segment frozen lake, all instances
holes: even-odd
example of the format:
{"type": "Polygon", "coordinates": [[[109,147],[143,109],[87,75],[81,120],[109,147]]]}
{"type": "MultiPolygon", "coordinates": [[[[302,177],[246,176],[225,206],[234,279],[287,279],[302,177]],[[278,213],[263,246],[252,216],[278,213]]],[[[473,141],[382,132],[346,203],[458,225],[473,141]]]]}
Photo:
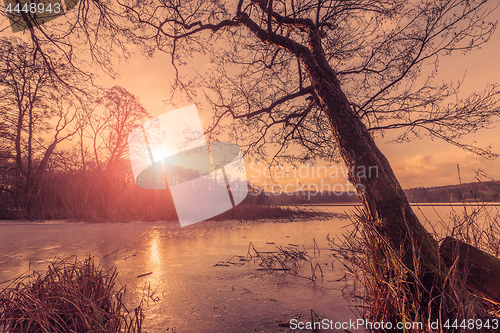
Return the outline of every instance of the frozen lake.
{"type": "MultiPolygon", "coordinates": [[[[289,320],[311,321],[311,309],[320,317],[335,321],[357,320],[350,306],[354,304],[352,297],[343,298],[342,289],[347,296],[353,290],[352,279],[337,281],[346,275],[344,269],[328,255],[326,235],[339,233],[346,220],[278,223],[272,222],[255,222],[243,223],[235,221],[205,222],[182,228],[174,223],[105,223],[101,224],[79,223],[52,224],[48,223],[4,223],[0,225],[0,282],[12,279],[27,271],[30,266],[43,269],[47,266],[46,262],[56,257],[67,257],[75,254],[80,258],[91,255],[105,267],[118,266],[118,283],[127,285],[127,303],[131,307],[145,297],[145,327],[147,332],[165,332],[167,328],[175,332],[286,332],[289,320]],[[246,256],[250,242],[260,251],[273,251],[278,246],[305,247],[315,263],[321,264],[325,277],[312,282],[307,279],[280,272],[270,273],[265,270],[258,270],[258,263],[251,261],[242,266],[214,266],[217,262],[229,260],[233,255],[246,256]],[[313,253],[313,238],[323,252],[319,255],[313,253]],[[153,274],[138,278],[137,276],[149,272],[153,274]]],[[[298,273],[311,277],[311,266],[307,263],[298,273]]],[[[5,287],[9,283],[2,283],[0,287],[5,287]]]]}
{"type": "MultiPolygon", "coordinates": [[[[127,285],[127,303],[131,309],[143,299],[145,307],[145,328],[148,332],[197,332],[288,332],[290,328],[284,327],[293,319],[310,322],[312,311],[322,319],[343,322],[356,320],[357,289],[341,264],[329,255],[327,236],[341,235],[350,220],[334,219],[277,223],[272,221],[243,223],[238,221],[204,222],[182,228],[176,223],[157,222],[111,223],[6,222],[0,223],[0,288],[7,287],[8,281],[33,268],[45,269],[49,260],[76,255],[80,258],[91,255],[106,268],[118,266],[118,283],[127,285]],[[320,263],[325,278],[318,277],[314,282],[307,279],[279,272],[270,273],[259,269],[258,263],[253,260],[242,265],[214,266],[217,262],[226,261],[235,255],[246,256],[250,242],[259,251],[275,251],[277,246],[307,249],[313,264],[320,263]],[[321,253],[313,252],[313,238],[319,246],[321,253]],[[151,275],[136,277],[147,273],[151,275]]],[[[433,223],[440,218],[446,220],[451,208],[423,206],[415,209],[421,219],[423,214],[433,223]]],[[[298,273],[311,278],[311,266],[306,262],[298,273]]],[[[334,212],[342,212],[353,207],[329,206],[322,209],[334,212]]],[[[489,207],[494,211],[500,207],[489,207]]]]}

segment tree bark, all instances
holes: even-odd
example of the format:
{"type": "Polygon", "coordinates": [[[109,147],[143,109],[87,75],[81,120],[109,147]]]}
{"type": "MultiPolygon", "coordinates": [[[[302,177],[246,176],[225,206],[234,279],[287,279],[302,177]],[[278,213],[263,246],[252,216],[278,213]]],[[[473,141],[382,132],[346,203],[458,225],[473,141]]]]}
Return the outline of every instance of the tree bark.
{"type": "Polygon", "coordinates": [[[466,285],[470,288],[481,293],[493,301],[500,302],[500,258],[494,256],[480,250],[470,245],[455,239],[448,237],[442,243],[440,249],[440,254],[447,265],[451,267],[458,258],[457,265],[462,277],[466,277],[466,285]]]}
{"type": "Polygon", "coordinates": [[[364,206],[372,218],[370,222],[378,233],[384,237],[395,251],[401,251],[403,262],[406,267],[414,271],[417,267],[421,269],[420,276],[425,286],[430,288],[433,284],[438,268],[439,259],[437,242],[425,229],[414,213],[387,159],[379,149],[365,126],[357,114],[353,110],[347,98],[342,89],[335,72],[329,64],[324,54],[318,37],[318,41],[311,40],[312,57],[308,55],[301,57],[306,69],[310,76],[312,86],[331,125],[334,136],[344,162],[350,171],[348,178],[353,185],[358,185],[357,189],[364,206]],[[360,172],[359,168],[377,170],[376,175],[360,172]]]}

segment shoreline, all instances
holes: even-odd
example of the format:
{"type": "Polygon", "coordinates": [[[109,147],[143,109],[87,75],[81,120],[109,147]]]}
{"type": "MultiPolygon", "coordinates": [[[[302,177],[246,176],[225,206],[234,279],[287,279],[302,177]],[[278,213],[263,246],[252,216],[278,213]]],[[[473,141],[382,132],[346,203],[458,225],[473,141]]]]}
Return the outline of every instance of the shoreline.
{"type": "MultiPolygon", "coordinates": [[[[355,207],[364,206],[360,203],[356,203],[352,204],[348,203],[317,203],[313,204],[296,204],[292,206],[305,206],[303,207],[312,206],[328,206],[351,207],[355,207]]],[[[451,203],[410,203],[410,206],[464,206],[463,202],[453,202],[451,203]]],[[[477,207],[484,206],[500,206],[500,202],[483,203],[469,202],[465,202],[465,206],[479,206],[477,207]]],[[[282,206],[288,206],[287,204],[282,206]]]]}
{"type": "MultiPolygon", "coordinates": [[[[105,219],[92,221],[83,219],[72,219],[62,218],[60,219],[38,219],[34,220],[20,219],[0,219],[0,226],[14,224],[19,225],[23,224],[32,225],[46,225],[77,224],[82,223],[89,224],[112,223],[154,223],[179,224],[178,220],[164,220],[160,219],[156,220],[136,219],[125,220],[105,219]]],[[[292,216],[282,216],[265,218],[245,217],[223,219],[215,217],[201,222],[216,222],[233,220],[239,222],[261,222],[274,221],[284,223],[304,220],[305,219],[346,219],[346,214],[320,211],[309,211],[305,210],[302,217],[300,213],[292,216]]],[[[473,208],[480,207],[500,207],[500,202],[480,203],[467,203],[454,202],[452,203],[410,203],[410,206],[415,207],[469,207],[473,208]]],[[[276,205],[270,207],[281,208],[305,208],[309,207],[314,209],[332,207],[363,207],[361,203],[317,203],[313,204],[276,205]]]]}

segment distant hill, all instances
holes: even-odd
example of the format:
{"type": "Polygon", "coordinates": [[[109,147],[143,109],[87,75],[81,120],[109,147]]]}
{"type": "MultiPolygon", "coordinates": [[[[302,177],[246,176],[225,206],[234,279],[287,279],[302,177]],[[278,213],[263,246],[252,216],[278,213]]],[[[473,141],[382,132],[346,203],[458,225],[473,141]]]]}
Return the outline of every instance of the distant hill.
{"type": "Polygon", "coordinates": [[[445,202],[461,202],[465,199],[468,202],[500,202],[500,182],[489,181],[487,182],[476,182],[453,185],[434,187],[427,187],[413,188],[405,190],[406,195],[409,201],[414,203],[445,202]]]}
{"type": "MultiPolygon", "coordinates": [[[[404,190],[410,203],[437,203],[460,202],[464,200],[468,202],[500,202],[500,182],[489,181],[487,182],[476,182],[445,186],[412,188],[404,190]]],[[[321,192],[316,194],[312,191],[310,194],[307,191],[294,193],[268,194],[260,193],[261,203],[271,203],[281,205],[307,204],[360,203],[359,198],[353,193],[347,193],[321,192]]]]}

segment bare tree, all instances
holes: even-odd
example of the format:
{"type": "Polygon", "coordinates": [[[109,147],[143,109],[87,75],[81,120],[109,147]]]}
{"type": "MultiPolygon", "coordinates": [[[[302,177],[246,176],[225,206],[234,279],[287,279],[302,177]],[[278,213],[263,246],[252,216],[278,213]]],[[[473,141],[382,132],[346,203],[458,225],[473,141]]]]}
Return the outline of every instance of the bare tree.
{"type": "MultiPolygon", "coordinates": [[[[50,72],[41,60],[36,48],[31,44],[13,38],[0,40],[0,85],[2,93],[0,101],[0,112],[2,116],[2,142],[8,152],[3,158],[3,168],[9,173],[16,172],[15,184],[9,184],[9,191],[15,194],[18,205],[30,214],[35,205],[44,172],[57,145],[63,141],[73,136],[76,131],[75,123],[76,109],[74,102],[68,96],[68,91],[63,87],[51,76],[50,72]]],[[[71,82],[71,73],[65,71],[64,65],[55,61],[53,63],[60,76],[71,82]]]]}
{"type": "Polygon", "coordinates": [[[93,157],[104,184],[111,178],[116,170],[117,165],[128,156],[128,138],[133,129],[143,123],[150,115],[141,104],[138,98],[122,87],[115,86],[102,92],[102,97],[96,101],[96,109],[88,113],[88,118],[87,135],[92,141],[92,145],[93,157]]]}

